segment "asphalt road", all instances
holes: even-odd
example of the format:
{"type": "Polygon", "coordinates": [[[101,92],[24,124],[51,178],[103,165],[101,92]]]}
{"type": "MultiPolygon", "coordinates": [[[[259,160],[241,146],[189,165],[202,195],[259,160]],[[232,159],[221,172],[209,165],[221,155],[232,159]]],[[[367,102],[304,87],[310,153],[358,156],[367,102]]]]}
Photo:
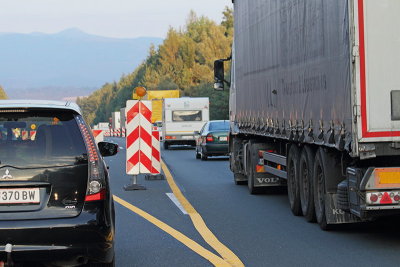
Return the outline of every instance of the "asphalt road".
{"type": "MultiPolygon", "coordinates": [[[[203,218],[208,227],[223,244],[234,252],[246,266],[398,266],[400,259],[400,247],[399,218],[384,219],[372,223],[341,226],[331,231],[322,231],[317,224],[308,223],[301,217],[294,217],[290,211],[285,190],[278,190],[260,195],[250,195],[246,186],[235,186],[226,158],[211,158],[207,161],[195,160],[194,150],[178,148],[162,152],[162,158],[167,165],[175,181],[186,198],[203,218]]],[[[210,262],[158,227],[120,204],[116,203],[117,228],[116,233],[116,262],[118,266],[213,266],[210,262]]],[[[197,231],[189,217],[183,213],[167,196],[171,190],[166,180],[148,181],[139,176],[139,183],[146,186],[148,190],[127,192],[122,189],[123,185],[129,183],[129,176],[125,175],[125,150],[123,149],[118,155],[107,159],[110,169],[113,194],[147,212],[193,240],[216,255],[215,250],[206,243],[197,231]]],[[[123,139],[112,138],[117,142],[124,148],[123,139]]]]}

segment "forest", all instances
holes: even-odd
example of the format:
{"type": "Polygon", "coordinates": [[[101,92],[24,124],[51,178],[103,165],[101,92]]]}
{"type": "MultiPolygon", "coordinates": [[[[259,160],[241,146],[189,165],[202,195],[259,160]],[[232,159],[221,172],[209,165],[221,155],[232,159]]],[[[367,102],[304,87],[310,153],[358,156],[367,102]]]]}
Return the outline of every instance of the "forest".
{"type": "MultiPolygon", "coordinates": [[[[148,90],[163,90],[180,89],[181,96],[196,97],[210,97],[210,119],[228,119],[229,91],[213,91],[213,68],[214,60],[229,57],[231,53],[231,45],[233,38],[233,17],[232,10],[226,7],[222,14],[223,18],[220,25],[204,16],[199,17],[192,11],[189,15],[185,26],[178,29],[170,28],[164,41],[159,47],[151,46],[146,60],[131,73],[122,76],[119,81],[110,82],[105,84],[89,96],[77,99],[77,103],[81,108],[88,124],[93,125],[99,122],[107,122],[112,112],[117,111],[126,106],[126,101],[132,99],[133,89],[141,85],[148,90]]],[[[229,70],[227,65],[227,74],[229,70]]]]}
{"type": "Polygon", "coordinates": [[[4,90],[0,84],[0,99],[8,99],[8,97],[5,91],[4,90]]]}

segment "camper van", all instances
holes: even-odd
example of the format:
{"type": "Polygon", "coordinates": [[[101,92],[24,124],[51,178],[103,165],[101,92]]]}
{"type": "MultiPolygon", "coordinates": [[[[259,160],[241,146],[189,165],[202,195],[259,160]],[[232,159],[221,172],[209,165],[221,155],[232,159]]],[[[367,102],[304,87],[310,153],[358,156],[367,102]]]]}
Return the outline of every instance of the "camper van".
{"type": "Polygon", "coordinates": [[[162,132],[164,139],[164,149],[168,149],[170,145],[190,145],[195,146],[194,131],[200,131],[201,127],[209,120],[209,97],[183,97],[181,98],[167,98],[163,100],[163,123],[162,132]]]}

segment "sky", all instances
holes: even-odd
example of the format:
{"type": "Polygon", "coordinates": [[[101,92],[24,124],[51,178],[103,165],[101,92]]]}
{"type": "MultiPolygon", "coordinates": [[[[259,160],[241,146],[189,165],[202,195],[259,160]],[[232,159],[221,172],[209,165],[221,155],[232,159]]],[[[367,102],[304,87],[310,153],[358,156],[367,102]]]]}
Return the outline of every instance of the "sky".
{"type": "Polygon", "coordinates": [[[222,12],[225,6],[232,7],[232,0],[0,0],[0,32],[32,33],[30,32],[55,33],[70,28],[78,28],[88,33],[103,36],[121,38],[132,38],[144,36],[159,37],[164,38],[170,26],[177,28],[184,26],[190,10],[195,11],[198,16],[203,15],[219,23],[222,18],[222,12]]]}

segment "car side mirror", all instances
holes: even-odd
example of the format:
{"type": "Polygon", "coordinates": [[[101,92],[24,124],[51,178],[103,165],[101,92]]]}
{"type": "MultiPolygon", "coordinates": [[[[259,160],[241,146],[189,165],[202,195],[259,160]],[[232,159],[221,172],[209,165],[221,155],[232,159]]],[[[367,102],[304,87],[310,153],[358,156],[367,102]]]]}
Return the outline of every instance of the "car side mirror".
{"type": "Polygon", "coordinates": [[[217,90],[224,90],[224,61],[222,60],[217,60],[215,61],[214,62],[214,89],[217,90]]]}
{"type": "Polygon", "coordinates": [[[99,142],[98,145],[99,150],[101,155],[104,157],[112,156],[118,153],[119,146],[118,145],[118,144],[107,142],[99,142]]]}

